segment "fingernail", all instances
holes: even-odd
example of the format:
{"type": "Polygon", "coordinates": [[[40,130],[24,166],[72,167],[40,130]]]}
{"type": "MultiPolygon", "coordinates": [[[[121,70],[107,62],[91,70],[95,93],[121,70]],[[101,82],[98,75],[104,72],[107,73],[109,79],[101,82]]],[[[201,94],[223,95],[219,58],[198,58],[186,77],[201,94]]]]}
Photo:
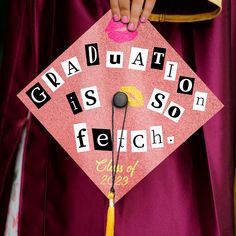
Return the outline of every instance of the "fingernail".
{"type": "Polygon", "coordinates": [[[135,26],[134,23],[129,23],[128,28],[129,31],[134,31],[135,30],[135,26]]]}
{"type": "Polygon", "coordinates": [[[113,18],[114,21],[119,21],[119,19],[118,15],[114,15],[113,18]]]}
{"type": "Polygon", "coordinates": [[[140,19],[141,24],[142,23],[145,23],[146,21],[146,17],[144,16],[143,15],[140,19]]]}
{"type": "Polygon", "coordinates": [[[124,23],[128,23],[128,17],[127,16],[123,16],[121,19],[122,22],[124,23]]]}

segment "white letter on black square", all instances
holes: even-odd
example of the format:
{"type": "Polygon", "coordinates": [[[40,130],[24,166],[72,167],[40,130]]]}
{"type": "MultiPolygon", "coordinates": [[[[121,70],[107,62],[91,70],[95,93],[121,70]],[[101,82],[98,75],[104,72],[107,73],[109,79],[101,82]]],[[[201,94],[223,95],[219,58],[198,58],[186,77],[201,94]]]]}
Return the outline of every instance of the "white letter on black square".
{"type": "Polygon", "coordinates": [[[75,92],[73,92],[71,93],[66,95],[68,101],[70,105],[71,109],[73,113],[73,114],[77,114],[83,111],[82,110],[82,109],[77,97],[75,92]]]}
{"type": "Polygon", "coordinates": [[[96,43],[92,44],[89,44],[85,45],[86,57],[88,67],[89,66],[98,65],[100,64],[99,59],[98,48],[98,44],[96,43]]]}
{"type": "Polygon", "coordinates": [[[196,79],[188,77],[181,76],[180,75],[179,80],[178,86],[177,93],[188,94],[188,95],[192,95],[194,86],[194,80],[196,79]]]}
{"type": "Polygon", "coordinates": [[[112,149],[111,131],[108,129],[99,129],[93,128],[92,130],[94,145],[94,149],[96,150],[111,151],[112,149]]]}
{"type": "Polygon", "coordinates": [[[51,98],[48,94],[40,84],[41,83],[36,83],[34,86],[29,89],[26,93],[31,100],[36,106],[38,108],[40,108],[50,100],[51,98]]]}
{"type": "Polygon", "coordinates": [[[163,69],[165,57],[166,49],[164,48],[154,47],[152,60],[151,67],[151,68],[161,70],[163,69]]]}

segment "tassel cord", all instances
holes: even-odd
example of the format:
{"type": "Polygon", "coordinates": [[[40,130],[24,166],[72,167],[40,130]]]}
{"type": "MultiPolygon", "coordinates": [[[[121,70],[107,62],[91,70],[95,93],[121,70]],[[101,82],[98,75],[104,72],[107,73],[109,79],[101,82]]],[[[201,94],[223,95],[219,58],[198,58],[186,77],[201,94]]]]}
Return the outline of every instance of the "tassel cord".
{"type": "Polygon", "coordinates": [[[116,161],[115,162],[114,155],[115,152],[114,147],[114,122],[115,110],[113,102],[112,104],[112,183],[110,191],[108,195],[109,203],[109,205],[107,213],[107,219],[106,232],[106,236],[114,236],[115,230],[115,206],[114,208],[115,200],[114,202],[115,196],[115,180],[117,172],[119,160],[120,158],[120,152],[121,144],[123,137],[124,128],[126,119],[127,109],[127,105],[126,103],[125,109],[124,116],[122,124],[121,135],[119,142],[117,154],[116,159],[116,161]]]}
{"type": "Polygon", "coordinates": [[[121,144],[123,137],[124,128],[126,119],[127,111],[128,106],[125,107],[124,117],[123,120],[122,124],[121,135],[118,147],[117,155],[116,159],[116,163],[115,164],[114,155],[114,112],[114,105],[112,105],[112,181],[111,192],[115,193],[115,180],[117,172],[118,165],[120,156],[120,152],[121,144]]]}

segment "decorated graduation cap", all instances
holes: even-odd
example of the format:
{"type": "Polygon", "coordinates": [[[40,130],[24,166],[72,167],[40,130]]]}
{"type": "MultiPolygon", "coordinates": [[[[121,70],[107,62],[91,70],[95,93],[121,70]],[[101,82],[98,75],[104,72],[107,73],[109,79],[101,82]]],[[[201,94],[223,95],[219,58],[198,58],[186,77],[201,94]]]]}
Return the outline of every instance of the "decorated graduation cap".
{"type": "Polygon", "coordinates": [[[114,196],[116,202],[163,161],[188,138],[222,108],[222,104],[204,83],[191,69],[150,23],[140,24],[136,32],[128,32],[125,24],[111,20],[111,13],[109,12],[94,25],[28,85],[18,94],[19,98],[96,185],[109,199],[107,234],[114,235],[114,196]]]}

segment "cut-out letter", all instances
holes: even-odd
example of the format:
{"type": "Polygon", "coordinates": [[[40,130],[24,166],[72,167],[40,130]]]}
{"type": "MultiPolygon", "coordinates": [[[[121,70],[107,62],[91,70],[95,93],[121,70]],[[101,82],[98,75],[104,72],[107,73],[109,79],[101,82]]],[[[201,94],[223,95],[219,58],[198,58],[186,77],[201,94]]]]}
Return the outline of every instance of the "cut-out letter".
{"type": "Polygon", "coordinates": [[[196,91],[195,94],[194,99],[193,110],[204,111],[205,111],[206,107],[207,100],[207,96],[208,94],[204,92],[200,92],[196,91]]]}
{"type": "Polygon", "coordinates": [[[74,129],[76,144],[77,152],[85,152],[90,150],[89,143],[87,128],[87,127],[86,123],[77,123],[79,124],[74,124],[74,129]]]}
{"type": "Polygon", "coordinates": [[[165,71],[164,80],[166,80],[175,81],[176,77],[177,70],[178,64],[177,62],[169,61],[167,61],[166,64],[165,71]]]}
{"type": "Polygon", "coordinates": [[[86,57],[88,67],[89,66],[98,65],[100,64],[99,59],[98,48],[98,44],[96,43],[92,44],[89,44],[85,45],[86,57]]]}
{"type": "Polygon", "coordinates": [[[187,77],[181,76],[180,75],[179,80],[177,92],[178,93],[186,94],[191,95],[192,95],[194,86],[194,78],[187,77]]]}
{"type": "Polygon", "coordinates": [[[82,72],[80,65],[78,61],[77,57],[72,57],[74,58],[71,58],[67,60],[62,62],[61,64],[65,73],[67,77],[70,77],[78,73],[82,72]]]}
{"type": "Polygon", "coordinates": [[[185,110],[184,108],[177,104],[173,102],[170,102],[170,103],[165,112],[164,111],[164,116],[165,116],[170,119],[177,123],[179,122],[179,120],[183,114],[185,110]]]}
{"type": "Polygon", "coordinates": [[[131,148],[132,152],[147,152],[147,137],[146,130],[139,130],[137,131],[131,131],[131,148]]]}
{"type": "Polygon", "coordinates": [[[147,108],[151,110],[159,113],[162,114],[166,105],[168,99],[170,94],[164,91],[154,88],[154,89],[149,102],[147,108]]]}
{"type": "Polygon", "coordinates": [[[77,97],[75,93],[76,92],[72,92],[72,93],[66,95],[68,101],[70,106],[73,113],[73,114],[77,114],[83,111],[82,110],[82,109],[79,102],[77,97]]]}
{"type": "Polygon", "coordinates": [[[160,148],[164,147],[163,136],[162,126],[152,126],[151,128],[150,126],[150,130],[151,142],[152,148],[160,148]]]}
{"type": "Polygon", "coordinates": [[[92,131],[93,134],[94,148],[96,150],[111,151],[112,149],[111,131],[108,129],[97,129],[93,128],[92,131]]]}
{"type": "Polygon", "coordinates": [[[120,145],[120,152],[126,152],[127,150],[127,130],[123,130],[123,134],[121,138],[121,130],[117,130],[117,152],[119,148],[120,145]]]}
{"type": "Polygon", "coordinates": [[[147,49],[132,47],[129,61],[129,69],[131,69],[145,71],[147,62],[148,53],[148,49],[147,49]]]}
{"type": "Polygon", "coordinates": [[[106,67],[111,68],[122,68],[123,66],[123,52],[117,51],[107,51],[106,66],[106,67]]]}
{"type": "Polygon", "coordinates": [[[38,108],[40,108],[48,102],[51,98],[48,94],[40,84],[41,83],[36,83],[34,86],[29,89],[26,93],[30,99],[36,106],[38,108]]]}
{"type": "Polygon", "coordinates": [[[165,48],[154,47],[152,60],[151,67],[151,68],[161,70],[163,69],[164,63],[165,58],[166,50],[165,48]]]}
{"type": "Polygon", "coordinates": [[[45,73],[42,77],[42,78],[51,90],[54,92],[64,84],[64,81],[57,72],[56,72],[54,68],[51,68],[50,70],[45,73]]]}
{"type": "Polygon", "coordinates": [[[87,110],[88,110],[100,107],[100,102],[98,94],[97,88],[96,86],[92,86],[87,88],[81,89],[81,96],[83,101],[84,109],[87,110]]]}

